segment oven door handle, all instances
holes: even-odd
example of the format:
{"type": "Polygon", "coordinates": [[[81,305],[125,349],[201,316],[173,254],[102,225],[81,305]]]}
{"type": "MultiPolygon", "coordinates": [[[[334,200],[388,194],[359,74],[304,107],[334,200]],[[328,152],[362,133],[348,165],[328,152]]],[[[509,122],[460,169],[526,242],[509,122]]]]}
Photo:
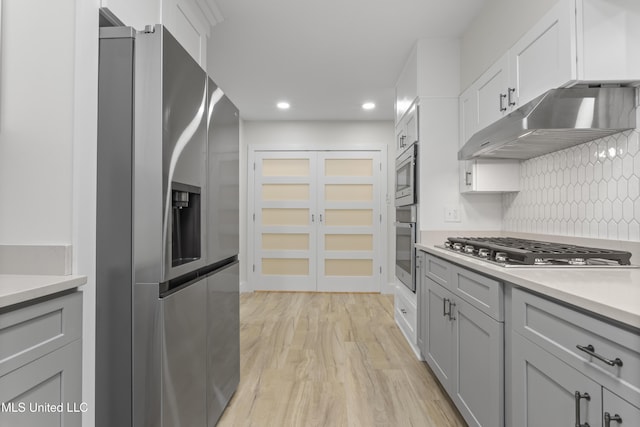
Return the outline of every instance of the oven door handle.
{"type": "Polygon", "coordinates": [[[395,223],[394,221],[394,226],[401,228],[413,228],[415,225],[415,223],[410,222],[412,223],[400,222],[396,221],[395,223]]]}

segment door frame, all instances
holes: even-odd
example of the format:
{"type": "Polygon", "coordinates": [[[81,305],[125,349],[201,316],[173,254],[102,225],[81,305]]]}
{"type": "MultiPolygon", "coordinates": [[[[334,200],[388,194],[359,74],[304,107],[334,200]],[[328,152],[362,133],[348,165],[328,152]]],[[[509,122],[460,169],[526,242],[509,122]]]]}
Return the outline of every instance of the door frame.
{"type": "Polygon", "coordinates": [[[389,237],[387,227],[388,223],[387,206],[390,202],[388,187],[388,145],[380,143],[321,144],[313,143],[309,144],[301,143],[286,143],[265,145],[257,144],[248,144],[247,149],[247,225],[246,251],[247,257],[247,290],[252,292],[255,288],[256,273],[254,266],[256,262],[254,241],[255,227],[254,217],[255,211],[255,196],[254,165],[256,158],[256,152],[261,151],[277,152],[282,151],[288,152],[293,151],[329,151],[333,152],[346,151],[352,152],[359,151],[378,151],[380,155],[380,178],[379,211],[381,215],[380,230],[380,247],[377,254],[380,261],[380,287],[379,292],[383,293],[386,285],[388,262],[388,243],[389,237]]]}

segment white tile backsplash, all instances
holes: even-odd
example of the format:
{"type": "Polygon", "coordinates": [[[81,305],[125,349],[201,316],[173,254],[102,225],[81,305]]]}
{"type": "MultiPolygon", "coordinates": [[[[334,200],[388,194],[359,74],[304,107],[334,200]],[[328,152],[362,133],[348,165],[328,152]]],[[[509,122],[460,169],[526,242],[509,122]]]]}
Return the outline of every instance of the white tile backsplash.
{"type": "Polygon", "coordinates": [[[535,233],[616,240],[640,241],[640,130],[632,130],[525,161],[521,164],[521,192],[503,195],[503,231],[510,232],[535,233]]]}

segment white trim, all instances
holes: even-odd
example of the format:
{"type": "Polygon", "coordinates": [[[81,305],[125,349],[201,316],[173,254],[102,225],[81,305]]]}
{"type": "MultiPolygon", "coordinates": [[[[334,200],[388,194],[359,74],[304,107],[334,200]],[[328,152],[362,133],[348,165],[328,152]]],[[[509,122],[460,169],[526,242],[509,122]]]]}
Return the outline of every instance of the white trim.
{"type": "Polygon", "coordinates": [[[271,144],[268,146],[257,144],[248,144],[249,153],[260,151],[379,151],[386,157],[387,145],[382,143],[351,143],[347,144],[317,143],[293,143],[271,144]]]}

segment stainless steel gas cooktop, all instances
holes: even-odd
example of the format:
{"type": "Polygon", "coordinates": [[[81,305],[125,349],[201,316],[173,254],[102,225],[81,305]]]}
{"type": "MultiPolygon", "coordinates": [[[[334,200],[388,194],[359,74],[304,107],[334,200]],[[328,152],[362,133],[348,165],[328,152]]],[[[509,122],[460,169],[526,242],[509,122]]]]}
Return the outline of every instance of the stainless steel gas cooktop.
{"type": "Polygon", "coordinates": [[[631,253],[623,251],[579,246],[561,243],[556,243],[504,237],[478,237],[474,238],[458,237],[451,237],[440,247],[505,267],[633,267],[630,262],[631,253]]]}

